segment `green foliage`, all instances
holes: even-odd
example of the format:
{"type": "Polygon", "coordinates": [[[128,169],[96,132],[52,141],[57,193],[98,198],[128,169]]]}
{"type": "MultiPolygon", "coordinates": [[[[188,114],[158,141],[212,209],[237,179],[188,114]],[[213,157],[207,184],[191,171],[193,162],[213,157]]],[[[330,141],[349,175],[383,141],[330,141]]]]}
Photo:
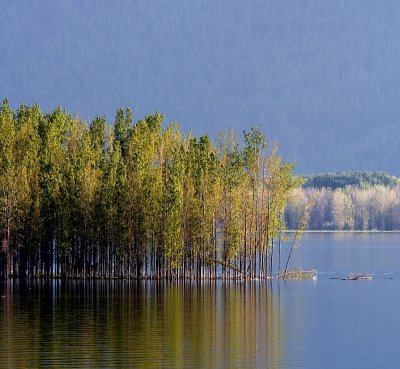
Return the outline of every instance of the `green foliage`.
{"type": "Polygon", "coordinates": [[[338,188],[344,188],[347,186],[355,186],[363,188],[379,185],[390,187],[395,186],[400,184],[400,179],[394,176],[392,176],[384,172],[339,172],[337,173],[324,173],[307,176],[305,177],[306,181],[304,185],[305,188],[317,188],[319,189],[323,187],[330,188],[334,190],[338,188]]]}
{"type": "Polygon", "coordinates": [[[233,132],[222,134],[216,146],[206,134],[198,137],[183,134],[178,124],[171,124],[163,128],[164,116],[158,113],[147,116],[134,124],[131,110],[118,109],[114,126],[108,126],[104,118],[97,117],[89,124],[59,108],[43,116],[38,106],[22,106],[14,113],[5,100],[0,108],[0,228],[1,235],[0,272],[1,276],[62,277],[108,278],[120,277],[189,278],[217,277],[217,265],[223,265],[223,276],[232,273],[236,276],[266,276],[266,260],[273,243],[284,227],[283,212],[291,193],[300,183],[298,177],[293,175],[293,165],[284,162],[277,155],[275,146],[268,152],[265,137],[256,128],[244,133],[244,146],[240,145],[233,132]]]}

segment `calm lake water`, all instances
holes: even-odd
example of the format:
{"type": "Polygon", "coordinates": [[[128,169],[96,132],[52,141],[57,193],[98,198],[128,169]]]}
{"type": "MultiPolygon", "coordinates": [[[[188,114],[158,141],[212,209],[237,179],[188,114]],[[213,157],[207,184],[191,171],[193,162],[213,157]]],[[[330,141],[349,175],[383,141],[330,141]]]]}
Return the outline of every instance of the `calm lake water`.
{"type": "Polygon", "coordinates": [[[243,283],[204,282],[198,283],[169,283],[113,281],[99,281],[90,283],[72,282],[65,284],[60,282],[24,284],[16,282],[0,288],[0,368],[248,368],[400,368],[400,234],[354,234],[330,233],[304,235],[301,247],[294,252],[292,266],[318,269],[318,279],[314,281],[283,281],[243,283]],[[374,273],[374,280],[344,281],[330,278],[343,277],[350,273],[374,273]]]}

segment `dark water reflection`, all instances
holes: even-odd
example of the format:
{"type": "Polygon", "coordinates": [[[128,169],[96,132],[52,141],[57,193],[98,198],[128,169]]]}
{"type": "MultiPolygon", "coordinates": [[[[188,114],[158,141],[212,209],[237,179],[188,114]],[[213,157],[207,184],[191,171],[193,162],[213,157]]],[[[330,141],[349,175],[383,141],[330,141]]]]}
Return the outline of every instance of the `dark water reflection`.
{"type": "Polygon", "coordinates": [[[140,367],[147,368],[188,367],[211,368],[215,367],[240,368],[263,366],[278,367],[283,349],[281,339],[281,319],[278,294],[271,293],[265,284],[205,283],[200,285],[187,283],[123,282],[62,283],[57,281],[47,285],[39,282],[31,284],[14,283],[2,290],[0,326],[2,330],[0,356],[2,367],[140,367]]]}
{"type": "Polygon", "coordinates": [[[400,352],[398,348],[400,292],[399,264],[400,256],[399,234],[366,237],[308,234],[301,249],[295,251],[294,264],[316,267],[319,271],[318,281],[305,281],[236,283],[206,282],[201,284],[187,283],[108,281],[63,283],[56,281],[47,284],[36,281],[30,284],[16,282],[0,287],[0,368],[112,368],[116,367],[149,368],[398,368],[400,364],[400,352]],[[375,272],[375,278],[371,281],[350,282],[329,279],[333,275],[360,271],[375,272]]]}

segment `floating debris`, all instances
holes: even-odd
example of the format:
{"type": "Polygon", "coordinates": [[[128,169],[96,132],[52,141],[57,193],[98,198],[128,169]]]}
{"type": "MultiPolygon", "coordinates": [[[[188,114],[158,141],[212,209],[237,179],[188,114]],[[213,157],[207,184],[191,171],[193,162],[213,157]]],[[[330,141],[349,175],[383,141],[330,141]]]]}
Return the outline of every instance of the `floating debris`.
{"type": "Polygon", "coordinates": [[[317,278],[317,271],[315,270],[311,270],[293,269],[279,275],[279,278],[286,279],[294,279],[298,280],[303,279],[311,279],[316,280],[317,278]]]}
{"type": "Polygon", "coordinates": [[[350,274],[346,276],[348,277],[343,278],[339,277],[333,277],[330,279],[348,280],[352,280],[350,281],[357,280],[371,280],[373,279],[373,275],[369,274],[350,274]]]}

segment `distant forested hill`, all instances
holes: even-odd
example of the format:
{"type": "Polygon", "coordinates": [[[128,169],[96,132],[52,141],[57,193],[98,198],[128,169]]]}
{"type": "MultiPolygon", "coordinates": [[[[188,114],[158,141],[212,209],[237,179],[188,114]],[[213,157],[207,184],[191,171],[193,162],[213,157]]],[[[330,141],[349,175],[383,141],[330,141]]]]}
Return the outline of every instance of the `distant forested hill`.
{"type": "Polygon", "coordinates": [[[108,121],[114,121],[116,106],[131,107],[137,117],[151,111],[161,111],[168,120],[179,121],[185,130],[194,129],[197,134],[232,128],[241,131],[250,125],[257,126],[271,139],[278,142],[283,156],[297,163],[298,173],[346,170],[388,171],[400,176],[400,152],[398,141],[400,134],[400,2],[396,0],[334,1],[305,0],[301,1],[278,0],[226,1],[205,0],[139,1],[121,0],[53,1],[49,0],[18,2],[0,1],[2,15],[0,25],[0,100],[8,98],[13,108],[37,102],[47,112],[60,105],[90,121],[98,113],[106,115],[108,121]]]}
{"type": "Polygon", "coordinates": [[[357,171],[354,172],[323,173],[307,176],[303,187],[308,188],[315,188],[320,189],[324,187],[329,188],[334,190],[338,188],[344,188],[347,186],[353,186],[361,188],[372,187],[372,186],[381,185],[387,187],[392,187],[400,184],[400,179],[387,173],[381,172],[363,172],[357,171]]]}

